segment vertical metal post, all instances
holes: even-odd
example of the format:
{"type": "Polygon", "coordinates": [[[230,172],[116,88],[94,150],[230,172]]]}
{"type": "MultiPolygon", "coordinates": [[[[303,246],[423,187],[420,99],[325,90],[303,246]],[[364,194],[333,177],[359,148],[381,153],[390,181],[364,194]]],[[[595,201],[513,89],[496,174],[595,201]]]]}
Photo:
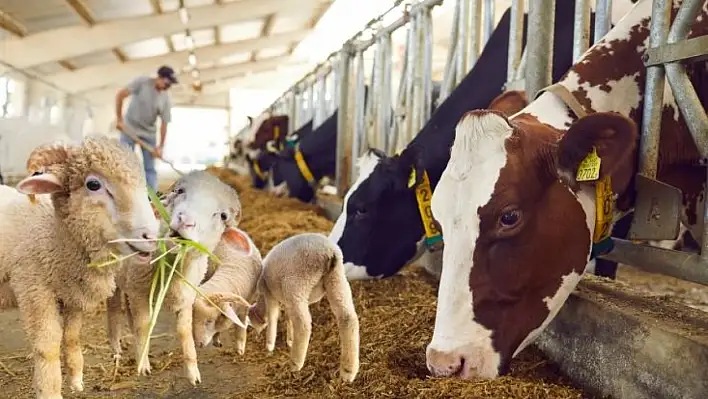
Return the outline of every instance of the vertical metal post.
{"type": "Polygon", "coordinates": [[[574,63],[580,59],[580,58],[589,47],[590,19],[591,14],[590,9],[590,5],[588,0],[575,0],[574,30],[573,45],[573,57],[572,59],[574,63]]]}
{"type": "Polygon", "coordinates": [[[322,73],[318,78],[318,104],[316,113],[318,122],[318,125],[322,124],[327,117],[327,110],[328,106],[327,95],[327,86],[328,74],[322,73]]]}
{"type": "MultiPolygon", "coordinates": [[[[431,8],[425,7],[420,13],[421,23],[420,23],[423,39],[422,65],[423,67],[422,75],[423,79],[423,97],[421,107],[421,118],[419,126],[419,131],[430,118],[432,103],[432,65],[433,51],[432,47],[433,37],[433,30],[431,8]]],[[[413,134],[417,135],[418,131],[413,134]]]]}
{"type": "Polygon", "coordinates": [[[526,69],[526,93],[529,99],[533,99],[538,91],[552,83],[552,69],[555,14],[555,0],[535,0],[530,2],[529,6],[528,37],[527,51],[528,63],[526,69]]]}
{"type": "Polygon", "coordinates": [[[601,39],[608,33],[611,28],[612,18],[612,0],[597,0],[596,4],[594,34],[593,44],[597,42],[601,39]]]}
{"type": "Polygon", "coordinates": [[[354,109],[354,115],[352,141],[352,150],[351,155],[352,165],[350,175],[350,183],[353,183],[359,173],[356,169],[356,161],[361,154],[361,149],[364,144],[364,138],[366,134],[366,105],[367,101],[371,101],[371,95],[367,100],[365,94],[365,67],[364,63],[363,50],[357,51],[355,60],[356,64],[355,100],[354,109]]]}
{"type": "Polygon", "coordinates": [[[508,54],[507,71],[507,84],[514,81],[516,78],[516,73],[519,69],[523,45],[523,30],[524,8],[524,0],[512,0],[512,3],[510,17],[510,28],[508,54]]]}
{"type": "Polygon", "coordinates": [[[407,76],[405,106],[405,121],[404,136],[407,142],[414,133],[415,125],[415,114],[414,110],[415,104],[414,100],[416,80],[416,70],[419,69],[419,60],[417,56],[420,42],[417,31],[418,21],[415,14],[411,15],[408,30],[408,35],[409,45],[406,52],[407,62],[407,76]]]}
{"type": "Polygon", "coordinates": [[[484,35],[482,43],[482,47],[486,44],[491,36],[495,26],[495,2],[492,0],[484,0],[484,35]]]}
{"type": "Polygon", "coordinates": [[[469,0],[458,0],[460,7],[458,33],[459,33],[457,43],[458,49],[457,54],[456,79],[455,86],[459,84],[468,71],[468,41],[470,25],[469,20],[470,15],[469,8],[469,0]]]}
{"type": "Polygon", "coordinates": [[[470,31],[468,61],[467,69],[463,75],[463,78],[471,68],[473,68],[479,56],[481,39],[482,25],[482,0],[470,0],[470,23],[469,27],[470,31]]]}
{"type": "Polygon", "coordinates": [[[412,120],[411,127],[408,133],[408,142],[414,137],[422,127],[422,105],[424,101],[424,49],[426,37],[425,38],[423,15],[422,9],[417,9],[414,16],[415,30],[415,35],[414,50],[416,55],[413,66],[413,89],[411,119],[412,120]]]}
{"type": "Polygon", "coordinates": [[[376,146],[386,152],[388,151],[387,145],[389,137],[391,114],[391,51],[392,45],[390,33],[385,33],[380,37],[378,47],[380,67],[377,71],[381,73],[378,82],[377,120],[377,137],[376,146]]]}
{"type": "MultiPolygon", "coordinates": [[[[644,95],[644,110],[642,120],[642,136],[640,141],[639,170],[642,175],[652,179],[656,177],[658,157],[658,151],[664,95],[665,81],[665,72],[662,65],[647,66],[646,84],[644,95]]],[[[649,42],[649,48],[658,47],[666,42],[669,31],[672,0],[655,0],[653,6],[649,42]]]]}
{"type": "Polygon", "coordinates": [[[294,132],[296,129],[296,118],[298,110],[297,109],[297,97],[294,91],[291,91],[287,98],[287,103],[288,105],[290,118],[289,119],[289,132],[294,132]]]}
{"type": "Polygon", "coordinates": [[[442,103],[452,90],[456,81],[455,78],[456,73],[457,57],[456,55],[460,46],[459,43],[460,1],[456,1],[451,22],[451,29],[449,39],[448,51],[447,55],[443,80],[438,98],[437,105],[442,103]]]}
{"type": "Polygon", "coordinates": [[[349,95],[350,67],[352,55],[351,43],[346,43],[340,51],[339,60],[339,80],[338,85],[339,101],[337,127],[336,176],[335,182],[338,195],[343,197],[349,187],[350,167],[355,162],[347,162],[348,158],[347,153],[347,140],[350,130],[348,125],[349,119],[349,95]]]}
{"type": "Polygon", "coordinates": [[[306,121],[313,120],[313,122],[315,117],[316,111],[316,104],[317,102],[315,86],[317,81],[315,76],[311,82],[307,83],[308,109],[307,117],[306,121]]]}

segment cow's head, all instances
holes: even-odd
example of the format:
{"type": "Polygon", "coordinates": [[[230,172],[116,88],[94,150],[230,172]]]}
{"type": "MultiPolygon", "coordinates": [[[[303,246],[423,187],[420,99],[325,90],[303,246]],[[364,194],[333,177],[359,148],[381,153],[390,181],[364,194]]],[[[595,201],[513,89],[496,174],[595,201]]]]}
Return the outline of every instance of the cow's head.
{"type": "Polygon", "coordinates": [[[424,233],[417,206],[414,189],[410,188],[408,183],[413,169],[417,171],[416,176],[421,176],[422,172],[417,149],[410,146],[398,156],[388,157],[380,150],[370,149],[359,161],[359,176],[344,198],[343,210],[330,235],[330,239],[337,242],[343,252],[348,279],[362,279],[374,277],[386,277],[394,274],[404,265],[415,257],[417,250],[417,245],[424,233]]]}
{"type": "Polygon", "coordinates": [[[595,146],[601,159],[600,178],[610,175],[614,192],[621,194],[627,190],[635,167],[637,132],[634,122],[616,113],[596,113],[576,121],[565,134],[522,114],[511,121],[497,112],[484,110],[467,113],[458,124],[449,162],[433,194],[432,211],[442,227],[445,243],[434,334],[426,353],[428,367],[434,375],[491,378],[507,372],[510,359],[535,338],[553,318],[581,278],[589,261],[595,221],[595,201],[594,182],[577,182],[574,177],[579,164],[595,146]]]}

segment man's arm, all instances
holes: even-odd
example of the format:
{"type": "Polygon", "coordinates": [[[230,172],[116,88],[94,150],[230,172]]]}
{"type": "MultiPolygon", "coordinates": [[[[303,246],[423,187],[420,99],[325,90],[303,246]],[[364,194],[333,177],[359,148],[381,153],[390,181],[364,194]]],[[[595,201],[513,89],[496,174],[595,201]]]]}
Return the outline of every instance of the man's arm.
{"type": "Polygon", "coordinates": [[[120,130],[123,123],[123,105],[125,98],[135,93],[139,90],[140,86],[144,80],[143,76],[135,79],[131,82],[125,87],[118,91],[116,98],[115,109],[117,126],[118,126],[120,130]]]}
{"type": "Polygon", "coordinates": [[[171,102],[168,97],[166,101],[160,116],[161,116],[160,139],[159,143],[157,147],[161,155],[163,149],[166,138],[167,128],[171,120],[171,102]]]}

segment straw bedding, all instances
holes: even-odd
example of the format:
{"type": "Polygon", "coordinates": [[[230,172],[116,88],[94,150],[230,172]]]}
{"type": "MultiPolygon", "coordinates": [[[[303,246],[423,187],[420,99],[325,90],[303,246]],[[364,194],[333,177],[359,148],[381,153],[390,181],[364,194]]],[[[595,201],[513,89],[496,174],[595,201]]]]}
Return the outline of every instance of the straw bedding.
{"type": "MultiPolygon", "coordinates": [[[[250,335],[244,362],[263,364],[262,383],[252,387],[246,393],[256,397],[288,397],[439,398],[461,397],[472,398],[576,398],[588,397],[570,385],[535,347],[526,351],[513,363],[511,376],[491,381],[461,381],[453,379],[434,379],[429,377],[425,364],[425,348],[431,337],[434,323],[436,289],[428,277],[419,268],[411,268],[400,275],[383,281],[353,282],[352,288],[360,321],[361,343],[361,372],[351,386],[338,381],[339,347],[336,323],[325,300],[312,306],[313,332],[305,366],[299,373],[290,373],[286,346],[281,342],[285,331],[280,327],[276,356],[267,357],[263,349],[263,336],[250,335]]],[[[240,191],[244,209],[244,218],[241,226],[250,233],[264,255],[277,242],[289,236],[306,231],[326,232],[333,226],[315,207],[290,199],[274,198],[260,191],[251,189],[244,178],[234,176],[224,170],[211,171],[240,191]]]]}

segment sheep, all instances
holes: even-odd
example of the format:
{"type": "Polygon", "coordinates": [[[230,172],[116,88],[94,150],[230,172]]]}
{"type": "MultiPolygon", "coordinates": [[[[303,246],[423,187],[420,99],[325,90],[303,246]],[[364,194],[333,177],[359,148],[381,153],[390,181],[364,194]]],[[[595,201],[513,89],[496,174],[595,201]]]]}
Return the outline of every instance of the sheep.
{"type": "MultiPolygon", "coordinates": [[[[246,233],[240,231],[242,240],[237,235],[228,240],[222,238],[214,253],[221,263],[211,277],[199,287],[203,293],[208,295],[209,299],[222,310],[224,314],[203,298],[199,297],[195,300],[193,312],[193,333],[197,347],[205,347],[212,342],[214,346],[221,347],[220,334],[230,328],[235,323],[233,319],[245,320],[245,312],[240,319],[235,308],[240,307],[239,298],[244,298],[250,301],[254,300],[256,285],[262,270],[262,258],[260,252],[246,233]]],[[[247,329],[237,326],[236,341],[237,354],[243,355],[245,351],[247,329]]]]}
{"type": "Polygon", "coordinates": [[[351,290],[345,275],[342,252],[339,247],[322,234],[305,233],[290,237],[276,245],[266,256],[263,263],[263,271],[258,283],[258,301],[249,308],[248,314],[249,322],[255,329],[261,329],[267,326],[266,348],[269,352],[273,351],[276,336],[278,316],[282,305],[292,327],[291,359],[293,363],[293,371],[298,371],[303,367],[311,333],[311,317],[308,305],[319,302],[325,294],[338,323],[341,347],[340,368],[340,377],[347,382],[353,381],[359,370],[359,324],[352,297],[351,290]]]}
{"type": "MultiPolygon", "coordinates": [[[[241,218],[241,205],[237,192],[216,177],[204,171],[193,171],[179,178],[162,200],[166,209],[171,216],[169,227],[173,234],[198,242],[210,251],[214,250],[220,240],[242,240],[240,231],[235,229],[241,218]]],[[[149,375],[151,371],[149,362],[141,358],[141,353],[147,342],[147,332],[149,328],[149,295],[154,268],[124,268],[117,279],[118,288],[107,304],[108,312],[107,317],[109,342],[116,360],[121,356],[120,336],[123,314],[121,310],[121,303],[126,299],[130,325],[136,340],[135,346],[138,375],[149,375]]],[[[201,376],[197,364],[197,356],[192,331],[193,308],[196,292],[186,282],[176,279],[170,287],[162,307],[176,312],[177,322],[177,334],[182,347],[186,378],[193,386],[201,382],[201,376]]],[[[187,254],[181,273],[193,287],[202,282],[207,271],[208,260],[207,256],[191,249],[187,254]]]]}
{"type": "Polygon", "coordinates": [[[62,381],[60,351],[63,345],[70,390],[83,391],[83,359],[80,342],[80,334],[83,312],[95,308],[114,291],[119,264],[99,268],[89,265],[110,260],[115,252],[147,262],[156,244],[147,240],[157,237],[159,225],[150,206],[145,178],[138,157],[109,138],[86,138],[78,145],[56,144],[39,146],[29,154],[27,166],[30,175],[18,183],[16,192],[9,199],[3,189],[0,215],[5,233],[0,234],[0,283],[3,308],[16,305],[20,309],[34,360],[33,386],[37,398],[61,398],[62,381]],[[143,239],[140,243],[130,244],[114,240],[143,239]],[[33,204],[28,198],[37,195],[33,204]]]}

